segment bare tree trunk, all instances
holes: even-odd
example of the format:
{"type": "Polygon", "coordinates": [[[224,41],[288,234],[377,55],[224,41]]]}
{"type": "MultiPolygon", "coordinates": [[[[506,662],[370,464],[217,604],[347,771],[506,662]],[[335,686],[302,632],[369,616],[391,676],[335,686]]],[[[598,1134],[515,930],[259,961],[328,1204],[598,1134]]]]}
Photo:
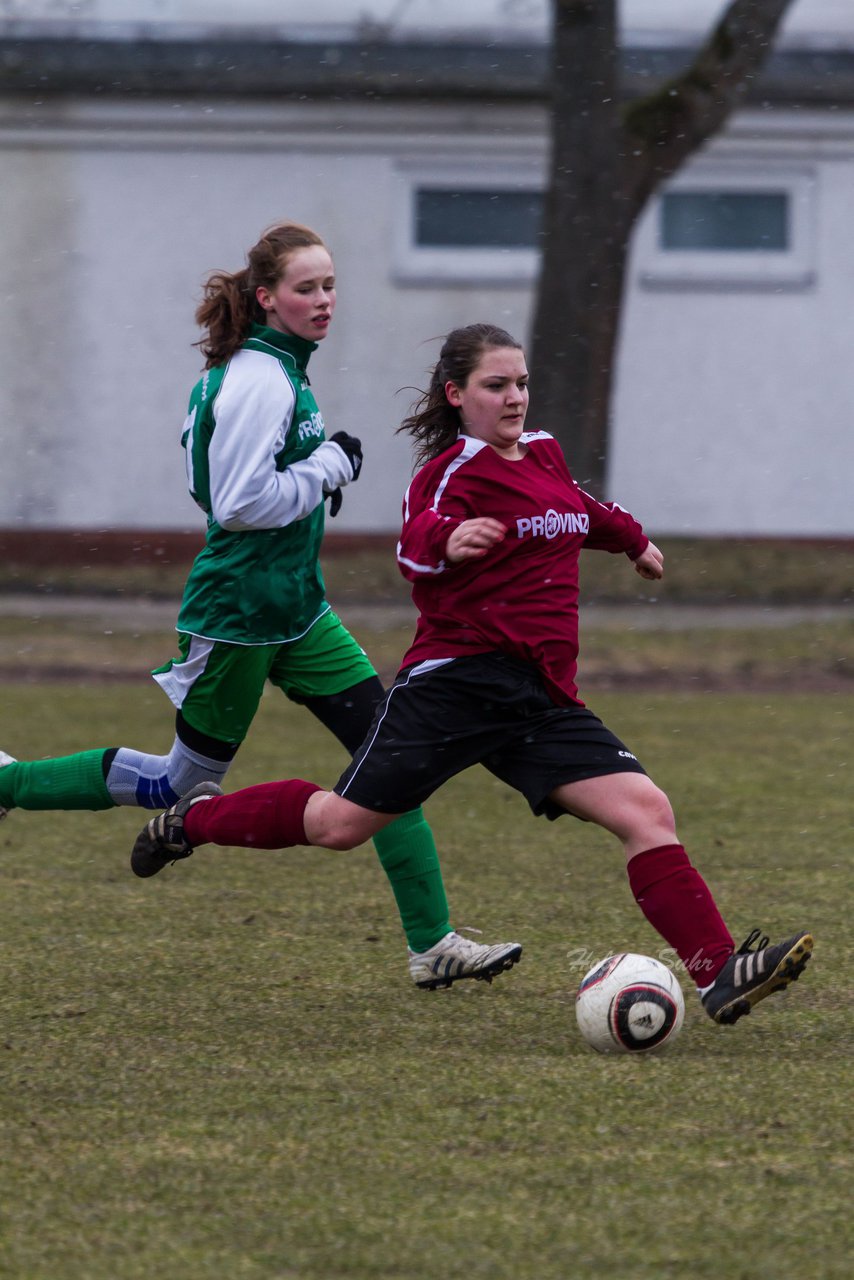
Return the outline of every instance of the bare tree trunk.
{"type": "Polygon", "coordinates": [[[580,483],[601,494],[607,448],[607,416],[626,253],[618,163],[618,144],[622,129],[617,109],[617,45],[615,0],[556,0],[552,54],[553,122],[550,167],[543,219],[543,253],[532,331],[532,421],[537,428],[548,430],[558,438],[580,483]]]}
{"type": "Polygon", "coordinates": [[[712,135],[723,126],[765,61],[790,0],[732,0],[686,72],[623,110],[619,102],[616,0],[553,0],[551,148],[542,233],[542,258],[530,338],[531,356],[532,426],[550,431],[562,444],[576,479],[597,496],[605,496],[611,401],[628,255],[632,228],[651,193],[712,135]]]}

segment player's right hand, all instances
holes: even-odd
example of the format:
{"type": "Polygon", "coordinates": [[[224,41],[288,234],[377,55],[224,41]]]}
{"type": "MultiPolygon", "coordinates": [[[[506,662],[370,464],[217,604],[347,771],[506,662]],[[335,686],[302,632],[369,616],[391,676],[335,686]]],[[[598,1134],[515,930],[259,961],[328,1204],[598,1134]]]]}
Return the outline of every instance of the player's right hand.
{"type": "Polygon", "coordinates": [[[330,517],[334,518],[339,512],[341,508],[343,499],[342,491],[339,486],[327,495],[330,499],[329,512],[330,517]]]}
{"type": "Polygon", "coordinates": [[[502,523],[490,517],[477,517],[463,521],[451,532],[446,543],[445,556],[450,563],[459,563],[466,560],[483,557],[492,547],[504,539],[507,529],[502,523]]]}

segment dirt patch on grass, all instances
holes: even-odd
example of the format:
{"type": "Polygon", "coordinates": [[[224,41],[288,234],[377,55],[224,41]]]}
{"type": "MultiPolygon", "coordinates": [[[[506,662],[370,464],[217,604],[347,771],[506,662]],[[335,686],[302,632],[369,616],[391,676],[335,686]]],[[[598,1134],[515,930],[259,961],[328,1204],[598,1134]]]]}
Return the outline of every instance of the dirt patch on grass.
{"type": "MultiPolygon", "coordinates": [[[[674,605],[659,601],[632,605],[589,605],[582,611],[580,685],[585,698],[601,690],[783,693],[787,692],[854,693],[854,605],[772,606],[764,604],[717,606],[674,605]]],[[[150,669],[177,653],[174,628],[176,612],[175,602],[19,594],[4,596],[0,610],[0,683],[40,683],[117,684],[150,681],[150,669]]],[[[347,603],[338,608],[342,619],[365,648],[386,684],[393,679],[413,632],[416,612],[408,601],[401,604],[347,603]]]]}

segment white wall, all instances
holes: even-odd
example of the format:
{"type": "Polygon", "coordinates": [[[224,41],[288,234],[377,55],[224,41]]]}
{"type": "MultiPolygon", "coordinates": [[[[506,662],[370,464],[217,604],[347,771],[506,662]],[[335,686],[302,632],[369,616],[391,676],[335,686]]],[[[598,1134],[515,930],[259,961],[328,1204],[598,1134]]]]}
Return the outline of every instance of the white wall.
{"type": "MultiPolygon", "coordinates": [[[[498,316],[522,329],[528,291],[396,288],[391,261],[394,174],[384,133],[341,145],[341,130],[353,121],[353,107],[329,113],[320,139],[305,108],[216,110],[214,126],[201,109],[151,109],[84,108],[71,119],[47,118],[38,134],[15,125],[13,108],[0,108],[0,277],[6,282],[0,320],[0,527],[194,527],[199,515],[186,494],[179,437],[189,392],[201,369],[193,314],[203,278],[214,268],[236,269],[263,227],[280,217],[292,217],[320,229],[335,253],[340,295],[333,330],[312,360],[311,375],[329,430],[344,428],[364,437],[368,460],[358,487],[349,494],[335,528],[392,529],[399,525],[400,499],[411,474],[408,443],[392,434],[413,398],[399,388],[421,384],[438,348],[425,340],[475,316],[498,316]]],[[[397,111],[382,113],[392,140],[409,144],[397,111]]]]}
{"type": "MultiPolygon", "coordinates": [[[[763,166],[778,175],[802,177],[807,221],[803,264],[808,283],[770,280],[765,287],[736,288],[733,284],[652,288],[645,281],[655,209],[649,208],[636,234],[618,380],[610,487],[630,509],[643,514],[662,531],[705,534],[846,535],[854,534],[854,364],[850,355],[854,349],[854,244],[849,213],[854,204],[854,116],[830,124],[801,113],[762,137],[762,119],[742,114],[727,135],[707,151],[702,163],[726,173],[761,173],[763,166]]],[[[680,179],[690,186],[692,167],[680,179]]]]}
{"type": "MultiPolygon", "coordinates": [[[[190,389],[200,369],[193,313],[203,278],[213,268],[235,269],[263,226],[283,215],[306,221],[324,233],[336,256],[340,301],[333,331],[312,360],[312,378],[329,430],[348,429],[366,441],[366,470],[345,501],[338,529],[395,530],[410,468],[408,443],[392,433],[413,397],[399,388],[422,386],[438,346],[429,340],[459,323],[494,319],[524,339],[531,305],[531,284],[402,281],[394,265],[402,170],[406,163],[462,163],[475,172],[494,159],[509,169],[543,164],[543,117],[534,108],[484,112],[472,106],[422,108],[389,104],[210,106],[67,104],[35,108],[0,102],[0,279],[0,528],[198,528],[199,516],[186,494],[178,435],[190,389]]],[[[620,366],[610,490],[657,532],[854,536],[851,323],[854,253],[849,214],[854,198],[854,115],[783,119],[775,112],[772,132],[761,118],[742,117],[717,148],[722,158],[754,167],[768,162],[810,172],[814,184],[811,283],[795,288],[749,290],[648,287],[644,282],[646,227],[636,239],[620,366]]]]}

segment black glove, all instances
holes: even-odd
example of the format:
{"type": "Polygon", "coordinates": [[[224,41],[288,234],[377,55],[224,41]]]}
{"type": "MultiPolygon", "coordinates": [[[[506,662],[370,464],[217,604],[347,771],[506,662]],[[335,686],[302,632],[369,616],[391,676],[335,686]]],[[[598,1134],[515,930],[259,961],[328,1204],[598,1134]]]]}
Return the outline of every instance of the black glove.
{"type": "Polygon", "coordinates": [[[337,515],[341,508],[343,498],[341,488],[339,487],[331,491],[328,495],[330,499],[329,515],[334,518],[337,515]]]}
{"type": "MultiPolygon", "coordinates": [[[[330,437],[331,441],[336,443],[345,453],[353,468],[352,481],[358,480],[362,464],[363,458],[361,442],[358,438],[352,436],[340,430],[330,437]]],[[[330,509],[330,515],[334,513],[330,509]]]]}

